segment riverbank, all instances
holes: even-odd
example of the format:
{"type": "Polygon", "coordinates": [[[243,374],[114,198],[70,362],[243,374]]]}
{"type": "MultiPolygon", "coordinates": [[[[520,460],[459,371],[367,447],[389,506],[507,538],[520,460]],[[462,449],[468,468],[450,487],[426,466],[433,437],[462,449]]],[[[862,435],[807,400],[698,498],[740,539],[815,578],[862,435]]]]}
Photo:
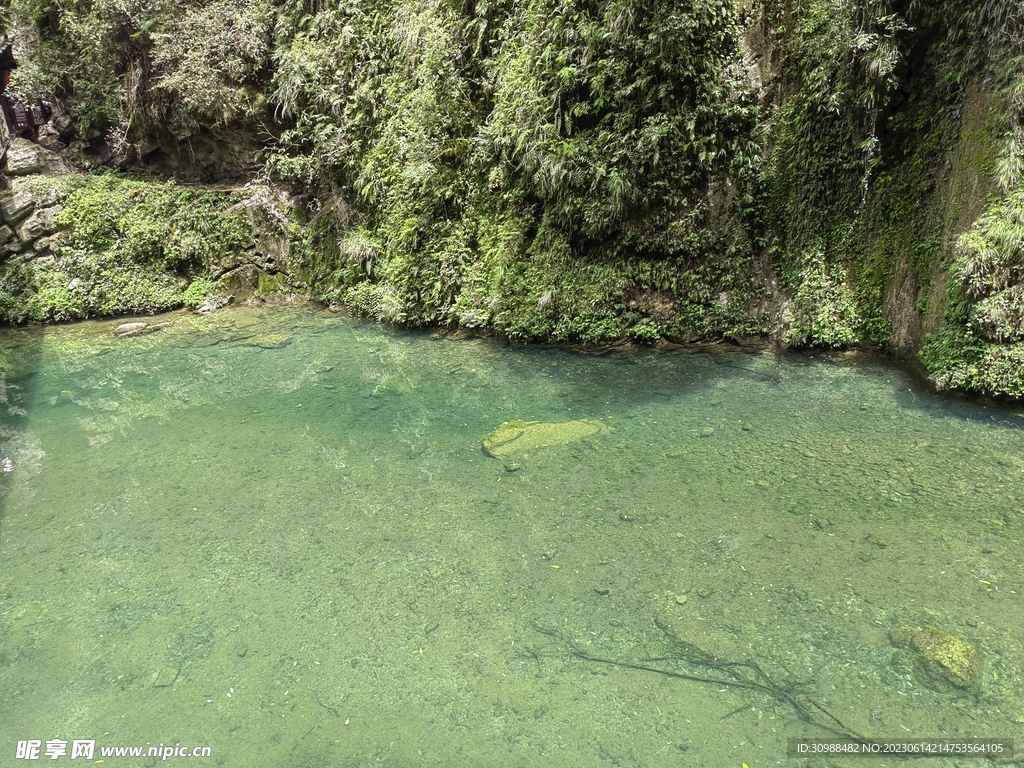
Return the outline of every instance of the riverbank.
{"type": "MultiPolygon", "coordinates": [[[[36,160],[15,165],[0,196],[0,243],[7,255],[0,268],[0,320],[11,324],[65,322],[88,319],[124,317],[146,321],[150,315],[180,308],[207,313],[229,304],[317,301],[327,308],[402,326],[401,314],[366,313],[358,282],[353,291],[323,279],[321,244],[297,200],[267,186],[212,188],[111,174],[93,175],[72,172],[60,158],[33,145],[17,148],[16,159],[29,152],[36,160]]],[[[597,354],[630,345],[669,347],[680,344],[725,342],[758,347],[794,347],[793,302],[763,296],[754,310],[731,305],[727,295],[709,309],[684,308],[671,290],[641,291],[629,285],[628,269],[605,265],[605,275],[578,272],[565,277],[574,290],[553,287],[517,314],[506,307],[501,324],[462,316],[430,324],[454,336],[499,335],[523,343],[559,343],[597,354]],[[636,322],[646,313],[658,322],[636,322]]],[[[896,353],[922,376],[928,374],[918,360],[896,353]]],[[[874,352],[881,349],[870,342],[859,345],[874,352]]],[[[542,275],[550,286],[558,284],[551,274],[542,275]]]]}
{"type": "Polygon", "coordinates": [[[19,175],[11,195],[36,195],[30,213],[12,207],[0,256],[0,317],[10,322],[48,322],[284,294],[306,295],[380,322],[489,331],[520,340],[592,343],[765,339],[778,347],[879,348],[923,364],[936,387],[1016,398],[1024,397],[1024,230],[1024,90],[1020,89],[1024,32],[1015,3],[1002,0],[966,10],[953,0],[889,10],[858,0],[699,2],[684,10],[633,3],[572,9],[540,0],[505,5],[438,7],[395,0],[352,11],[263,3],[147,8],[126,19],[104,6],[69,6],[49,12],[20,5],[4,18],[20,44],[11,91],[54,95],[53,135],[78,168],[140,175],[66,176],[60,184],[19,175]]]}
{"type": "MultiPolygon", "coordinates": [[[[403,262],[398,271],[370,232],[339,234],[319,201],[272,184],[251,182],[238,186],[179,183],[173,179],[75,171],[62,156],[20,140],[12,147],[0,200],[0,321],[14,324],[57,322],[158,313],[179,308],[208,313],[230,303],[306,300],[400,327],[437,327],[453,332],[493,334],[528,343],[582,344],[596,350],[624,344],[661,345],[726,342],[747,346],[804,349],[863,349],[886,352],[909,365],[933,387],[1012,399],[1021,398],[1024,366],[1016,363],[1014,344],[966,336],[950,323],[946,287],[957,275],[936,250],[929,256],[927,278],[906,279],[901,267],[870,289],[863,274],[829,264],[823,252],[795,264],[746,256],[715,268],[681,259],[642,257],[584,260],[567,253],[558,259],[536,254],[490,263],[487,253],[468,250],[446,276],[403,262]],[[430,316],[418,312],[424,301],[436,302],[430,316]],[[867,310],[866,295],[875,295],[874,309],[867,310]]],[[[970,244],[983,240],[983,232],[960,238],[970,244]]],[[[951,308],[963,312],[962,299],[951,308]]]]}
{"type": "MultiPolygon", "coordinates": [[[[100,318],[130,317],[144,322],[147,316],[180,308],[208,313],[228,304],[316,301],[329,308],[401,326],[403,313],[368,312],[359,295],[372,287],[358,281],[351,289],[323,280],[321,242],[296,199],[267,186],[249,185],[235,189],[211,188],[111,174],[91,175],[74,172],[57,156],[33,145],[19,147],[0,200],[0,239],[7,256],[0,269],[0,319],[11,324],[62,322],[100,318]],[[16,160],[28,153],[37,159],[30,163],[16,160]]],[[[519,342],[576,345],[596,354],[630,345],[654,345],[666,348],[679,344],[726,341],[746,346],[796,347],[793,302],[762,297],[754,312],[723,294],[711,307],[683,306],[671,290],[639,290],[629,284],[629,265],[566,275],[561,288],[552,287],[529,305],[505,309],[498,323],[463,315],[430,324],[456,336],[469,334],[500,335],[519,342]],[[636,321],[649,314],[658,322],[636,321]]],[[[558,285],[557,266],[542,276],[550,286],[558,285]]]]}

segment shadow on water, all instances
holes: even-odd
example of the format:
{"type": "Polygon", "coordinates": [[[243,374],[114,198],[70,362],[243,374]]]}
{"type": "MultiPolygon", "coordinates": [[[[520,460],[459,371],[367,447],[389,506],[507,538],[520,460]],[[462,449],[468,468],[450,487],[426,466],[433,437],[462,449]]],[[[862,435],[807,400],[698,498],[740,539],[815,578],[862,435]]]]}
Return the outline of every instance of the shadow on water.
{"type": "Polygon", "coordinates": [[[0,524],[4,520],[8,495],[14,482],[18,481],[23,469],[20,465],[26,461],[31,462],[35,451],[29,429],[31,415],[35,402],[45,331],[40,328],[7,328],[0,328],[0,524]]]}
{"type": "Polygon", "coordinates": [[[855,369],[874,373],[891,387],[893,405],[908,411],[953,418],[964,422],[981,423],[1018,430],[1024,428],[1024,413],[1019,404],[1009,400],[995,399],[957,391],[938,391],[928,379],[926,371],[916,362],[878,353],[855,351],[814,350],[778,353],[779,361],[790,367],[807,371],[812,376],[823,367],[855,369]]]}
{"type": "MultiPolygon", "coordinates": [[[[512,346],[507,370],[510,375],[519,367],[534,376],[545,376],[563,386],[561,401],[576,410],[601,411],[608,405],[623,407],[643,407],[728,386],[730,382],[747,381],[758,388],[784,385],[784,376],[775,354],[761,350],[752,351],[729,346],[695,345],[665,349],[642,347],[584,347],[512,346]]],[[[493,340],[496,347],[503,344],[493,340]]]]}

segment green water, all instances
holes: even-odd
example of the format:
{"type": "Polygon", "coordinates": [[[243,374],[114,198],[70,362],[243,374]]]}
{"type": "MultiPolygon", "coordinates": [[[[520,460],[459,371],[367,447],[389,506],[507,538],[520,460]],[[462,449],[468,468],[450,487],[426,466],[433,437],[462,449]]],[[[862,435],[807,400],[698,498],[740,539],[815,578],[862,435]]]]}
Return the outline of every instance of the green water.
{"type": "MultiPolygon", "coordinates": [[[[0,477],[0,765],[13,765],[17,739],[96,739],[99,745],[209,744],[213,757],[189,764],[292,768],[323,766],[670,766],[865,765],[861,762],[786,760],[786,737],[834,737],[836,725],[816,709],[809,723],[786,696],[579,659],[571,652],[720,680],[724,669],[694,663],[654,620],[668,615],[692,643],[722,662],[753,661],[779,690],[811,699],[851,731],[870,737],[1024,737],[1024,550],[1024,417],[1014,410],[934,397],[902,371],[869,360],[716,350],[596,355],[390,331],[307,309],[240,310],[205,318],[172,315],[172,326],[148,336],[115,339],[112,322],[0,333],[3,364],[0,443],[14,468],[0,477]],[[929,676],[914,652],[893,648],[889,633],[903,625],[936,627],[976,647],[982,671],[966,691],[929,676]],[[539,446],[503,461],[484,454],[481,439],[508,419],[563,421],[597,419],[609,430],[569,445],[539,446]]],[[[991,765],[986,760],[940,759],[915,765],[991,765]]],[[[107,766],[154,764],[112,756],[107,766]]]]}

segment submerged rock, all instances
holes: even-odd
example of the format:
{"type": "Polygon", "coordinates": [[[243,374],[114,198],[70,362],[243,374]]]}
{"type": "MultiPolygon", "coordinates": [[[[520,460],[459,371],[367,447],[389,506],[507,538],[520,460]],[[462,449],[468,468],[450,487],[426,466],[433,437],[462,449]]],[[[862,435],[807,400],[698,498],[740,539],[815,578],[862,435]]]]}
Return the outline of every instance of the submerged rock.
{"type": "Polygon", "coordinates": [[[178,677],[179,669],[167,666],[161,669],[152,683],[153,687],[170,687],[178,677]]]}
{"type": "Polygon", "coordinates": [[[139,335],[145,333],[149,333],[163,329],[170,326],[171,322],[164,322],[155,324],[151,324],[143,322],[132,322],[120,324],[113,332],[119,337],[139,335]]]}
{"type": "Polygon", "coordinates": [[[723,643],[721,637],[715,637],[715,632],[710,630],[706,622],[702,622],[689,615],[681,614],[680,604],[674,602],[664,605],[655,617],[655,623],[668,637],[672,641],[679,656],[691,662],[709,665],[714,665],[720,662],[722,658],[723,643]]]}
{"type": "Polygon", "coordinates": [[[271,333],[252,336],[242,342],[243,346],[248,346],[257,347],[265,349],[279,349],[289,345],[293,339],[289,336],[284,334],[275,334],[271,333]]]}
{"type": "Polygon", "coordinates": [[[980,670],[980,660],[976,648],[969,643],[941,630],[928,626],[902,626],[890,632],[890,642],[898,648],[913,651],[928,681],[942,688],[947,684],[963,689],[972,687],[977,680],[980,670]]]}
{"type": "Polygon", "coordinates": [[[512,454],[534,449],[569,444],[608,431],[608,427],[601,422],[590,419],[582,419],[567,422],[553,423],[517,420],[505,422],[483,440],[484,450],[492,457],[503,458],[512,454]]]}
{"type": "Polygon", "coordinates": [[[115,329],[114,333],[119,336],[132,335],[139,333],[147,327],[147,324],[143,322],[132,322],[130,323],[124,323],[118,326],[115,329]]]}

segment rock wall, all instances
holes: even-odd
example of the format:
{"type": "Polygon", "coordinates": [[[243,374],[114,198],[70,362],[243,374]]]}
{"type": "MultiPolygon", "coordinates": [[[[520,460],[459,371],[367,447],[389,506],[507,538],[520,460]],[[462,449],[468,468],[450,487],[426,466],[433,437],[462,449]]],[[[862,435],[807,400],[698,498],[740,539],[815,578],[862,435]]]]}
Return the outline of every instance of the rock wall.
{"type": "MultiPolygon", "coordinates": [[[[63,210],[61,193],[55,185],[47,188],[34,184],[25,185],[21,181],[24,177],[41,175],[60,176],[70,172],[70,168],[59,155],[25,139],[15,139],[7,152],[5,174],[9,178],[0,200],[0,251],[23,263],[38,258],[51,258],[52,237],[56,232],[56,218],[63,210]]],[[[7,260],[0,255],[0,262],[7,260]]]]}
{"type": "Polygon", "coordinates": [[[271,294],[308,293],[296,248],[301,248],[303,230],[296,222],[300,213],[288,196],[257,184],[235,189],[197,187],[159,180],[143,181],[111,174],[90,175],[73,172],[58,154],[24,140],[12,144],[0,197],[0,321],[19,323],[74,320],[89,317],[163,311],[179,307],[212,307],[271,294]]]}

